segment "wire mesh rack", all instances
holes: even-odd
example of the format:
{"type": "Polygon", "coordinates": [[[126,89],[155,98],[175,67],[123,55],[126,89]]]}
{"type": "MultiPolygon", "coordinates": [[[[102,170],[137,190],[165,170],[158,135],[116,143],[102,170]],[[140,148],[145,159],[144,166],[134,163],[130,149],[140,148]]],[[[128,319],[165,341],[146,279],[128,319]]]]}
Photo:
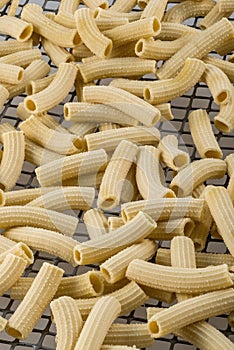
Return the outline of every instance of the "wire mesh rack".
{"type": "MultiPolygon", "coordinates": [[[[169,122],[160,123],[159,128],[161,132],[162,136],[168,134],[174,134],[178,136],[181,148],[186,150],[190,154],[191,160],[195,160],[199,158],[192,140],[188,124],[188,116],[191,111],[200,108],[206,109],[211,118],[213,129],[225,157],[229,154],[234,152],[234,133],[230,134],[224,134],[220,132],[214,127],[213,118],[218,112],[218,107],[214,102],[208,89],[204,84],[199,83],[187,93],[181,97],[172,101],[172,110],[175,117],[173,121],[169,122]]],[[[0,350],[25,350],[29,349],[40,350],[52,350],[56,349],[55,340],[56,330],[50,319],[50,312],[48,308],[29,337],[25,340],[18,340],[11,337],[4,332],[0,333],[0,350]]],[[[34,252],[35,261],[33,265],[26,269],[25,276],[35,276],[39,270],[43,262],[47,261],[64,269],[66,277],[84,273],[93,268],[98,268],[94,265],[82,266],[74,268],[69,264],[44,252],[34,252]]],[[[172,335],[155,340],[154,346],[146,350],[194,350],[196,348],[185,341],[172,335]]],[[[117,323],[146,323],[146,307],[153,306],[168,306],[154,299],[149,299],[144,305],[125,316],[118,318],[117,323]]],[[[16,108],[26,95],[23,94],[8,101],[3,108],[0,115],[0,120],[11,124],[16,128],[20,121],[16,115],[16,108]]],[[[14,189],[32,188],[38,186],[34,171],[34,165],[25,162],[22,173],[14,189]]],[[[8,319],[14,312],[20,303],[11,299],[8,293],[0,297],[0,315],[8,319]]],[[[230,339],[234,342],[234,332],[228,324],[226,315],[222,315],[209,319],[209,322],[222,332],[230,339]]],[[[59,4],[59,0],[21,0],[18,8],[17,15],[20,15],[23,6],[30,2],[40,4],[46,12],[56,12],[59,4]]],[[[204,252],[214,252],[225,253],[227,250],[223,242],[209,236],[204,252]]],[[[76,96],[75,91],[70,92],[65,101],[49,112],[51,115],[61,122],[63,121],[63,103],[76,101],[76,96]]],[[[82,242],[88,239],[82,212],[73,212],[72,215],[78,215],[80,220],[77,231],[74,238],[82,242]]],[[[227,175],[223,178],[218,180],[212,180],[211,184],[218,184],[226,186],[228,181],[227,175]]],[[[196,27],[200,18],[193,18],[184,23],[190,26],[196,27]]],[[[52,71],[57,69],[42,50],[43,57],[51,66],[52,71]]],[[[172,176],[171,172],[167,170],[166,178],[168,184],[172,176]]],[[[8,8],[6,5],[0,13],[1,16],[7,13],[8,8]]],[[[108,215],[118,215],[118,210],[106,213],[108,215]]],[[[0,34],[0,40],[9,40],[10,38],[0,34]]],[[[168,247],[168,242],[158,242],[163,247],[168,247]]],[[[97,84],[106,84],[105,80],[100,80],[97,84]]],[[[167,6],[172,6],[175,4],[171,3],[167,6]]],[[[114,0],[109,0],[111,5],[114,0]]],[[[234,15],[229,19],[234,20],[234,15]]],[[[140,10],[136,7],[134,11],[140,10]]],[[[223,59],[227,59],[226,55],[223,59]]]]}

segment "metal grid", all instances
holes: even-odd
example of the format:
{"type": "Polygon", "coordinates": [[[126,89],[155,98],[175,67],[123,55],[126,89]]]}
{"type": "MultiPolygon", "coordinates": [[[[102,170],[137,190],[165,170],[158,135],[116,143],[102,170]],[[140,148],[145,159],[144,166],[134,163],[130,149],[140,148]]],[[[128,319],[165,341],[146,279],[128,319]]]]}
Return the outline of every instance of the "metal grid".
{"type": "MultiPolygon", "coordinates": [[[[172,102],[172,109],[175,119],[171,122],[160,123],[159,128],[163,136],[169,133],[178,135],[181,148],[186,150],[190,154],[191,160],[200,159],[193,144],[188,124],[188,116],[191,110],[202,108],[206,109],[211,117],[213,126],[213,117],[218,113],[218,107],[214,102],[207,87],[202,83],[197,85],[186,94],[172,102]]],[[[0,350],[25,350],[29,349],[40,350],[53,350],[56,348],[55,341],[56,330],[54,325],[50,322],[50,313],[48,308],[29,337],[25,341],[17,340],[9,336],[4,332],[0,334],[0,350]]],[[[35,252],[35,263],[27,269],[25,275],[28,276],[35,276],[44,261],[48,261],[55,265],[59,266],[65,270],[65,276],[71,276],[83,273],[93,268],[98,268],[94,265],[82,266],[74,268],[68,263],[53,257],[46,253],[39,252],[35,252]]],[[[154,346],[146,350],[193,350],[196,348],[185,341],[172,335],[168,335],[155,341],[154,346]]],[[[127,315],[119,318],[116,322],[123,323],[142,323],[146,322],[146,307],[153,306],[167,306],[166,304],[150,299],[146,304],[127,315]]],[[[0,116],[0,120],[11,123],[13,126],[17,127],[20,121],[16,115],[16,107],[24,99],[25,95],[23,94],[7,102],[1,112],[0,116]]],[[[26,162],[15,189],[30,188],[38,186],[34,171],[34,166],[26,162]]],[[[234,152],[234,133],[230,134],[223,134],[214,128],[215,135],[222,149],[225,156],[234,152]]],[[[6,294],[0,298],[0,314],[8,319],[17,307],[20,302],[11,300],[9,294],[6,294]]],[[[31,2],[41,5],[46,12],[55,12],[59,4],[59,0],[21,0],[17,14],[19,15],[24,5],[31,2]]],[[[208,321],[221,331],[234,342],[234,333],[229,326],[225,315],[212,318],[208,321]]],[[[206,252],[217,252],[222,253],[226,252],[226,247],[222,242],[209,236],[205,249],[206,252]]],[[[82,218],[83,212],[73,213],[73,215],[78,215],[80,220],[77,231],[74,237],[81,242],[87,240],[88,236],[82,218]]],[[[66,100],[49,113],[58,120],[62,122],[63,103],[71,101],[76,101],[76,96],[74,91],[67,96],[66,100]]],[[[227,176],[222,179],[212,181],[213,184],[227,185],[228,180],[227,176]]],[[[196,27],[199,19],[193,19],[185,22],[191,26],[196,27]]],[[[43,52],[43,58],[49,62],[53,71],[55,67],[43,52]]],[[[172,176],[171,171],[167,171],[166,178],[168,184],[172,176]]],[[[0,40],[9,40],[9,37],[0,34],[0,40]]],[[[161,247],[168,247],[168,242],[160,242],[161,247]]],[[[0,14],[3,15],[7,13],[7,5],[0,14]]],[[[117,214],[117,211],[106,213],[112,215],[117,214]]],[[[105,84],[105,81],[99,81],[98,84],[105,84]]],[[[110,0],[110,4],[114,1],[110,0]]],[[[134,11],[138,11],[137,7],[134,11]]]]}

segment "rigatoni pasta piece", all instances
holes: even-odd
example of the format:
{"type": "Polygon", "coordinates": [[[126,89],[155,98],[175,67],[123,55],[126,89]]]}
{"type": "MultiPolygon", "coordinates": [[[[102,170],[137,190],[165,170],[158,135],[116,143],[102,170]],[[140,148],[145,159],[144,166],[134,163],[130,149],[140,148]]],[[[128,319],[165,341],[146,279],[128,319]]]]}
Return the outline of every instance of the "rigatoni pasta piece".
{"type": "Polygon", "coordinates": [[[135,244],[125,249],[114,255],[100,265],[100,270],[108,283],[114,283],[124,278],[127,268],[129,264],[133,259],[138,258],[144,260],[149,260],[154,254],[157,248],[157,244],[149,240],[143,240],[141,243],[135,244]]]}
{"type": "Polygon", "coordinates": [[[3,143],[3,134],[9,132],[16,131],[14,127],[14,125],[13,127],[10,123],[6,122],[1,124],[0,125],[0,142],[3,143]]]}
{"type": "Polygon", "coordinates": [[[122,13],[129,12],[134,8],[137,2],[136,0],[130,0],[127,2],[124,0],[116,0],[114,4],[111,6],[110,10],[122,13]]]}
{"type": "Polygon", "coordinates": [[[234,89],[232,89],[232,93],[230,99],[230,101],[225,105],[221,105],[220,108],[220,112],[215,116],[214,121],[216,128],[221,131],[227,133],[231,133],[234,128],[234,119],[233,115],[234,107],[234,89]]]}
{"type": "Polygon", "coordinates": [[[31,63],[36,60],[42,59],[42,55],[39,49],[26,49],[26,50],[14,52],[15,53],[10,53],[9,55],[1,57],[0,59],[0,63],[14,65],[19,66],[25,68],[31,63]]]}
{"type": "Polygon", "coordinates": [[[0,57],[2,57],[11,54],[15,52],[21,51],[28,50],[32,49],[32,41],[31,39],[23,42],[20,42],[16,40],[12,40],[2,41],[0,43],[0,57]]]}
{"type": "Polygon", "coordinates": [[[67,95],[71,89],[74,83],[77,73],[77,69],[74,64],[68,63],[61,63],[55,77],[49,86],[40,92],[33,95],[28,96],[24,101],[24,105],[27,110],[32,113],[40,113],[45,112],[52,108],[61,102],[67,95]],[[48,100],[48,95],[50,97],[48,100]]]}
{"type": "Polygon", "coordinates": [[[103,34],[99,29],[95,21],[94,16],[91,10],[86,8],[87,9],[83,8],[79,9],[75,12],[75,20],[77,29],[82,40],[85,45],[95,54],[99,57],[105,58],[109,56],[112,50],[113,46],[112,40],[103,34]]]}
{"type": "Polygon", "coordinates": [[[198,30],[192,27],[185,25],[177,23],[164,22],[164,20],[161,24],[161,31],[159,35],[157,35],[157,39],[165,41],[166,40],[170,41],[173,40],[177,39],[186,34],[191,33],[198,33],[198,30]]]}
{"type": "MultiPolygon", "coordinates": [[[[123,18],[115,18],[109,19],[111,18],[99,19],[95,19],[97,25],[101,32],[102,31],[109,30],[119,26],[122,25],[124,25],[130,22],[128,20],[127,18],[124,18],[124,14],[123,13],[123,18]]],[[[112,56],[112,51],[111,54],[112,56]]]]}
{"type": "Polygon", "coordinates": [[[105,215],[100,209],[95,208],[87,211],[85,213],[83,217],[84,222],[89,235],[90,239],[107,234],[108,232],[108,223],[107,219],[105,215]]]}
{"type": "Polygon", "coordinates": [[[10,7],[8,11],[8,16],[15,16],[19,5],[19,1],[21,0],[12,0],[10,7]]]}
{"type": "Polygon", "coordinates": [[[177,195],[181,197],[185,197],[191,194],[194,189],[200,184],[209,179],[217,178],[221,178],[225,175],[226,171],[226,165],[224,161],[220,159],[207,158],[193,162],[185,168],[180,171],[173,179],[171,182],[170,187],[177,195]]]}
{"type": "Polygon", "coordinates": [[[33,27],[31,23],[28,23],[23,20],[20,19],[15,17],[4,15],[6,16],[1,16],[0,23],[0,31],[2,34],[6,34],[11,36],[21,42],[23,42],[29,40],[33,32],[33,27]]]}
{"type": "Polygon", "coordinates": [[[74,14],[74,13],[78,7],[80,3],[80,0],[61,0],[59,5],[58,12],[58,13],[63,12],[69,13],[70,14],[74,14]]]}
{"type": "Polygon", "coordinates": [[[150,84],[154,83],[153,82],[144,80],[136,80],[124,79],[119,78],[121,79],[116,79],[112,80],[109,86],[115,87],[126,91],[130,93],[139,97],[143,98],[143,96],[144,88],[150,84]]]}
{"type": "Polygon", "coordinates": [[[138,152],[138,148],[135,144],[128,141],[122,140],[116,148],[108,164],[103,177],[100,187],[97,203],[98,207],[104,209],[111,209],[119,205],[124,181],[129,171],[132,164],[136,161],[136,157],[138,152]]]}
{"type": "Polygon", "coordinates": [[[223,71],[227,76],[232,83],[234,82],[234,64],[231,62],[222,60],[215,57],[209,56],[205,57],[207,58],[203,58],[203,61],[207,64],[209,64],[217,67],[223,71]]]}
{"type": "Polygon", "coordinates": [[[156,148],[152,146],[140,146],[137,157],[136,178],[137,186],[142,197],[146,200],[146,199],[167,198],[171,198],[175,197],[175,193],[163,185],[165,181],[163,170],[160,163],[160,151],[156,148]]]}
{"type": "Polygon", "coordinates": [[[29,247],[25,244],[21,242],[20,243],[16,243],[4,237],[7,241],[11,242],[11,247],[0,254],[0,262],[2,263],[8,254],[13,254],[13,255],[21,257],[22,259],[26,261],[27,267],[30,265],[34,262],[34,258],[33,253],[29,247]]]}
{"type": "Polygon", "coordinates": [[[146,18],[155,16],[157,17],[159,21],[161,21],[164,15],[165,10],[167,6],[168,0],[152,0],[148,2],[141,15],[141,18],[146,18]]]}
{"type": "Polygon", "coordinates": [[[31,95],[41,91],[47,87],[51,83],[54,78],[56,74],[57,73],[54,73],[44,78],[32,81],[29,82],[26,86],[26,91],[27,95],[31,95]]]}
{"type": "MultiPolygon", "coordinates": [[[[115,10],[112,10],[111,8],[106,11],[100,7],[96,9],[95,19],[102,19],[109,18],[107,19],[118,18],[125,18],[129,20],[129,22],[131,22],[139,20],[141,15],[140,11],[126,12],[119,12],[115,10]]],[[[129,5],[129,2],[128,3],[129,5]]]]}
{"type": "Polygon", "coordinates": [[[70,350],[74,349],[75,344],[77,340],[83,325],[83,321],[79,309],[76,304],[75,300],[68,296],[64,296],[51,302],[50,305],[51,312],[56,326],[57,334],[56,338],[57,342],[56,347],[57,350],[64,350],[62,349],[70,350]]]}
{"type": "Polygon", "coordinates": [[[231,198],[231,199],[234,205],[234,175],[230,178],[227,189],[231,198]]]}
{"type": "Polygon", "coordinates": [[[189,218],[182,218],[180,219],[176,219],[165,221],[159,222],[158,221],[157,226],[148,238],[150,239],[159,240],[170,240],[174,237],[179,236],[190,236],[195,227],[195,224],[193,220],[189,218]]]}
{"type": "Polygon", "coordinates": [[[42,315],[52,299],[59,285],[63,275],[64,271],[56,266],[51,265],[47,263],[43,263],[43,264],[25,297],[14,313],[10,318],[7,325],[6,330],[8,334],[19,339],[25,339],[30,333],[42,315]]]}
{"type": "Polygon", "coordinates": [[[107,221],[108,221],[109,228],[111,231],[124,225],[124,223],[121,217],[117,217],[113,216],[114,217],[108,217],[107,221]]]}
{"type": "Polygon", "coordinates": [[[219,11],[221,12],[228,11],[233,12],[234,10],[234,5],[232,1],[230,0],[219,0],[218,4],[219,6],[219,11]]]}
{"type": "Polygon", "coordinates": [[[54,64],[58,67],[59,67],[60,63],[67,63],[75,61],[75,59],[72,55],[72,54],[68,52],[65,48],[57,46],[57,45],[48,40],[44,38],[42,38],[42,45],[46,53],[50,58],[54,64]]]}
{"type": "Polygon", "coordinates": [[[199,26],[202,30],[204,30],[216,23],[224,17],[229,17],[232,13],[232,11],[220,11],[219,5],[217,2],[214,7],[208,12],[204,18],[200,21],[199,26]]]}
{"type": "Polygon", "coordinates": [[[1,60],[0,63],[0,81],[12,84],[17,84],[21,81],[22,81],[24,75],[24,71],[23,68],[19,67],[14,65],[1,63],[1,60]]]}
{"type": "Polygon", "coordinates": [[[225,159],[225,161],[227,165],[227,171],[229,176],[231,177],[234,173],[234,153],[232,153],[228,155],[225,159]]]}
{"type": "Polygon", "coordinates": [[[117,317],[121,311],[121,305],[118,300],[111,296],[105,296],[100,298],[94,306],[91,311],[85,323],[75,346],[74,350],[90,350],[95,349],[99,350],[112,323],[117,317]],[[90,338],[90,332],[94,335],[90,338]]]}
{"type": "Polygon", "coordinates": [[[4,105],[4,104],[9,97],[9,92],[4,86],[0,84],[0,110],[4,105]]]}
{"type": "Polygon", "coordinates": [[[204,72],[206,67],[203,61],[192,58],[187,58],[182,69],[175,78],[171,79],[156,81],[144,89],[144,99],[152,104],[158,104],[170,101],[171,100],[182,95],[196,84],[200,79],[204,72]]]}
{"type": "Polygon", "coordinates": [[[127,247],[134,243],[140,242],[143,239],[149,236],[150,234],[156,226],[156,223],[146,214],[139,212],[137,216],[132,220],[118,229],[107,234],[90,240],[82,243],[78,243],[74,250],[74,258],[78,264],[83,265],[96,262],[101,262],[105,260],[127,247]]]}
{"type": "Polygon", "coordinates": [[[95,9],[99,7],[105,10],[108,8],[109,4],[107,0],[84,0],[84,3],[88,8],[95,9]]]}
{"type": "Polygon", "coordinates": [[[165,103],[157,105],[156,106],[159,110],[161,114],[161,118],[160,121],[162,122],[166,121],[170,121],[174,119],[174,117],[172,113],[171,106],[171,104],[169,103],[165,103]]]}
{"type": "Polygon", "coordinates": [[[59,154],[44,148],[38,145],[30,140],[26,137],[25,140],[25,160],[39,167],[40,166],[44,164],[46,164],[55,160],[60,159],[64,157],[64,155],[59,154]]]}
{"type": "Polygon", "coordinates": [[[193,141],[196,147],[198,152],[202,158],[222,158],[223,154],[217,141],[214,135],[211,124],[210,119],[206,111],[201,109],[199,109],[190,113],[189,118],[189,126],[193,141]]]}

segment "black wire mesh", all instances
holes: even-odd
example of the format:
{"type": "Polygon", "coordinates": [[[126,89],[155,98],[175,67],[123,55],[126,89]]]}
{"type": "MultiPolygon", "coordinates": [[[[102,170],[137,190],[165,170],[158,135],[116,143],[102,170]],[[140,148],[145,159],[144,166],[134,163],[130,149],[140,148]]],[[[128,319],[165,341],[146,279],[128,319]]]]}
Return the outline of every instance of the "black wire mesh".
{"type": "MultiPolygon", "coordinates": [[[[180,147],[185,150],[190,154],[191,160],[199,159],[190,134],[188,123],[188,116],[191,111],[200,108],[206,109],[210,116],[212,121],[212,126],[214,126],[213,118],[218,112],[218,106],[214,103],[211,95],[208,89],[204,84],[200,83],[183,96],[173,101],[172,102],[172,110],[175,117],[173,121],[169,122],[160,123],[159,128],[163,136],[169,133],[179,135],[180,147]]],[[[55,326],[51,323],[49,310],[48,308],[29,337],[25,340],[18,340],[11,337],[4,332],[0,333],[0,350],[25,350],[29,349],[40,350],[52,350],[56,349],[55,340],[56,331],[55,326]]],[[[69,264],[44,252],[35,252],[35,263],[26,270],[25,276],[35,276],[39,270],[43,262],[47,261],[64,269],[66,277],[84,273],[93,268],[98,268],[94,265],[82,266],[74,268],[69,264]]],[[[155,340],[154,346],[146,350],[194,350],[196,348],[185,341],[172,335],[155,340]]],[[[154,299],[150,299],[145,305],[140,307],[128,315],[118,318],[117,322],[122,323],[146,323],[146,307],[155,306],[168,306],[154,299]]],[[[26,95],[23,94],[8,101],[3,108],[0,115],[0,120],[11,124],[17,128],[20,121],[16,115],[16,108],[26,95]]],[[[25,162],[22,173],[16,185],[16,189],[30,188],[38,186],[34,171],[34,165],[25,162]]],[[[224,134],[220,132],[214,127],[214,133],[222,149],[224,157],[234,152],[234,133],[230,134],[224,134]]],[[[20,303],[11,299],[8,293],[0,297],[0,314],[8,320],[20,303]]],[[[28,3],[36,3],[42,6],[45,11],[50,12],[56,12],[59,4],[59,0],[21,0],[18,8],[17,15],[20,15],[23,6],[28,3]]],[[[234,342],[234,333],[228,324],[226,315],[222,315],[209,319],[209,322],[222,332],[234,342]]],[[[227,250],[223,242],[209,236],[204,251],[209,252],[214,252],[225,253],[227,250]]],[[[64,102],[49,112],[57,120],[62,122],[63,104],[66,102],[76,101],[76,93],[71,91],[64,102]]],[[[80,220],[77,232],[73,237],[81,242],[89,239],[82,218],[84,213],[78,212],[77,214],[80,220]]],[[[212,180],[213,184],[227,185],[228,177],[217,180],[212,180]]],[[[191,19],[185,22],[189,26],[197,27],[198,19],[191,19]]],[[[56,68],[42,50],[43,57],[51,66],[52,71],[56,68]]],[[[167,171],[166,181],[169,183],[172,175],[171,171],[167,171]]],[[[5,6],[0,13],[1,16],[7,13],[8,6],[5,6]]],[[[0,34],[0,40],[9,40],[10,38],[0,34]]],[[[160,242],[161,247],[168,247],[168,242],[160,242]]],[[[118,215],[117,211],[107,212],[107,215],[118,215]]],[[[105,84],[105,81],[99,81],[98,84],[105,84]]],[[[167,6],[173,6],[173,3],[167,6]]],[[[136,8],[134,11],[140,10],[136,8]]]]}

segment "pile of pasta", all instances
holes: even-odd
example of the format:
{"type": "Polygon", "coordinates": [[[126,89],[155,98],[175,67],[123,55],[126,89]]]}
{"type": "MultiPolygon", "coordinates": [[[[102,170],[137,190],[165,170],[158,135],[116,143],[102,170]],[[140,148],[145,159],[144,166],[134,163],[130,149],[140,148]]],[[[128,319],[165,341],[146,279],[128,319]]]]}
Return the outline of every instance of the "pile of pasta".
{"type": "Polygon", "coordinates": [[[0,108],[9,99],[26,92],[26,96],[17,108],[17,116],[22,120],[17,130],[9,123],[0,124],[0,141],[2,145],[0,169],[0,228],[5,230],[0,236],[0,296],[9,290],[11,299],[23,300],[9,319],[0,316],[0,330],[18,339],[24,339],[28,337],[48,306],[57,330],[57,350],[113,350],[145,348],[152,346],[154,339],[172,333],[203,350],[234,349],[234,345],[226,336],[205,320],[210,317],[229,313],[229,324],[234,327],[234,153],[224,157],[215,135],[209,114],[203,109],[192,110],[188,117],[190,132],[200,158],[191,162],[189,153],[180,147],[176,136],[172,133],[162,137],[156,123],[173,120],[170,101],[181,96],[198,83],[207,85],[220,111],[214,118],[214,125],[220,132],[231,133],[234,128],[234,57],[230,54],[228,62],[213,56],[212,51],[224,56],[234,51],[234,25],[229,19],[234,10],[234,0],[185,0],[168,7],[169,0],[116,0],[110,8],[107,0],[83,0],[81,7],[78,0],[61,0],[57,13],[44,13],[39,5],[31,3],[23,6],[20,16],[16,16],[19,2],[0,0],[0,7],[9,5],[7,15],[0,17],[0,33],[8,35],[14,39],[0,42],[0,108]],[[33,250],[46,252],[69,263],[73,266],[97,264],[98,268],[79,275],[63,277],[64,270],[45,261],[35,277],[22,277],[25,271],[34,261],[33,250]],[[147,308],[148,324],[127,324],[113,323],[119,316],[128,314],[146,302],[150,298],[167,303],[169,307],[147,308]],[[39,187],[14,191],[25,161],[33,163],[39,187]],[[223,241],[230,253],[225,254],[203,253],[209,235],[223,241]],[[74,86],[78,102],[64,102],[64,123],[60,124],[49,112],[66,99],[74,86]],[[78,226],[77,210],[85,211],[83,218],[90,239],[80,243],[73,237],[78,226]],[[228,175],[228,187],[207,185],[207,180],[220,179],[228,175]],[[182,23],[189,17],[201,17],[198,30],[182,23]],[[49,65],[42,57],[43,50],[58,69],[52,73],[49,65]],[[165,169],[169,169],[174,175],[168,187],[165,182],[165,169]],[[162,248],[161,241],[171,241],[170,249],[162,248]],[[106,85],[99,85],[99,79],[107,79],[106,85]],[[137,4],[141,10],[131,11],[137,4]]]}

